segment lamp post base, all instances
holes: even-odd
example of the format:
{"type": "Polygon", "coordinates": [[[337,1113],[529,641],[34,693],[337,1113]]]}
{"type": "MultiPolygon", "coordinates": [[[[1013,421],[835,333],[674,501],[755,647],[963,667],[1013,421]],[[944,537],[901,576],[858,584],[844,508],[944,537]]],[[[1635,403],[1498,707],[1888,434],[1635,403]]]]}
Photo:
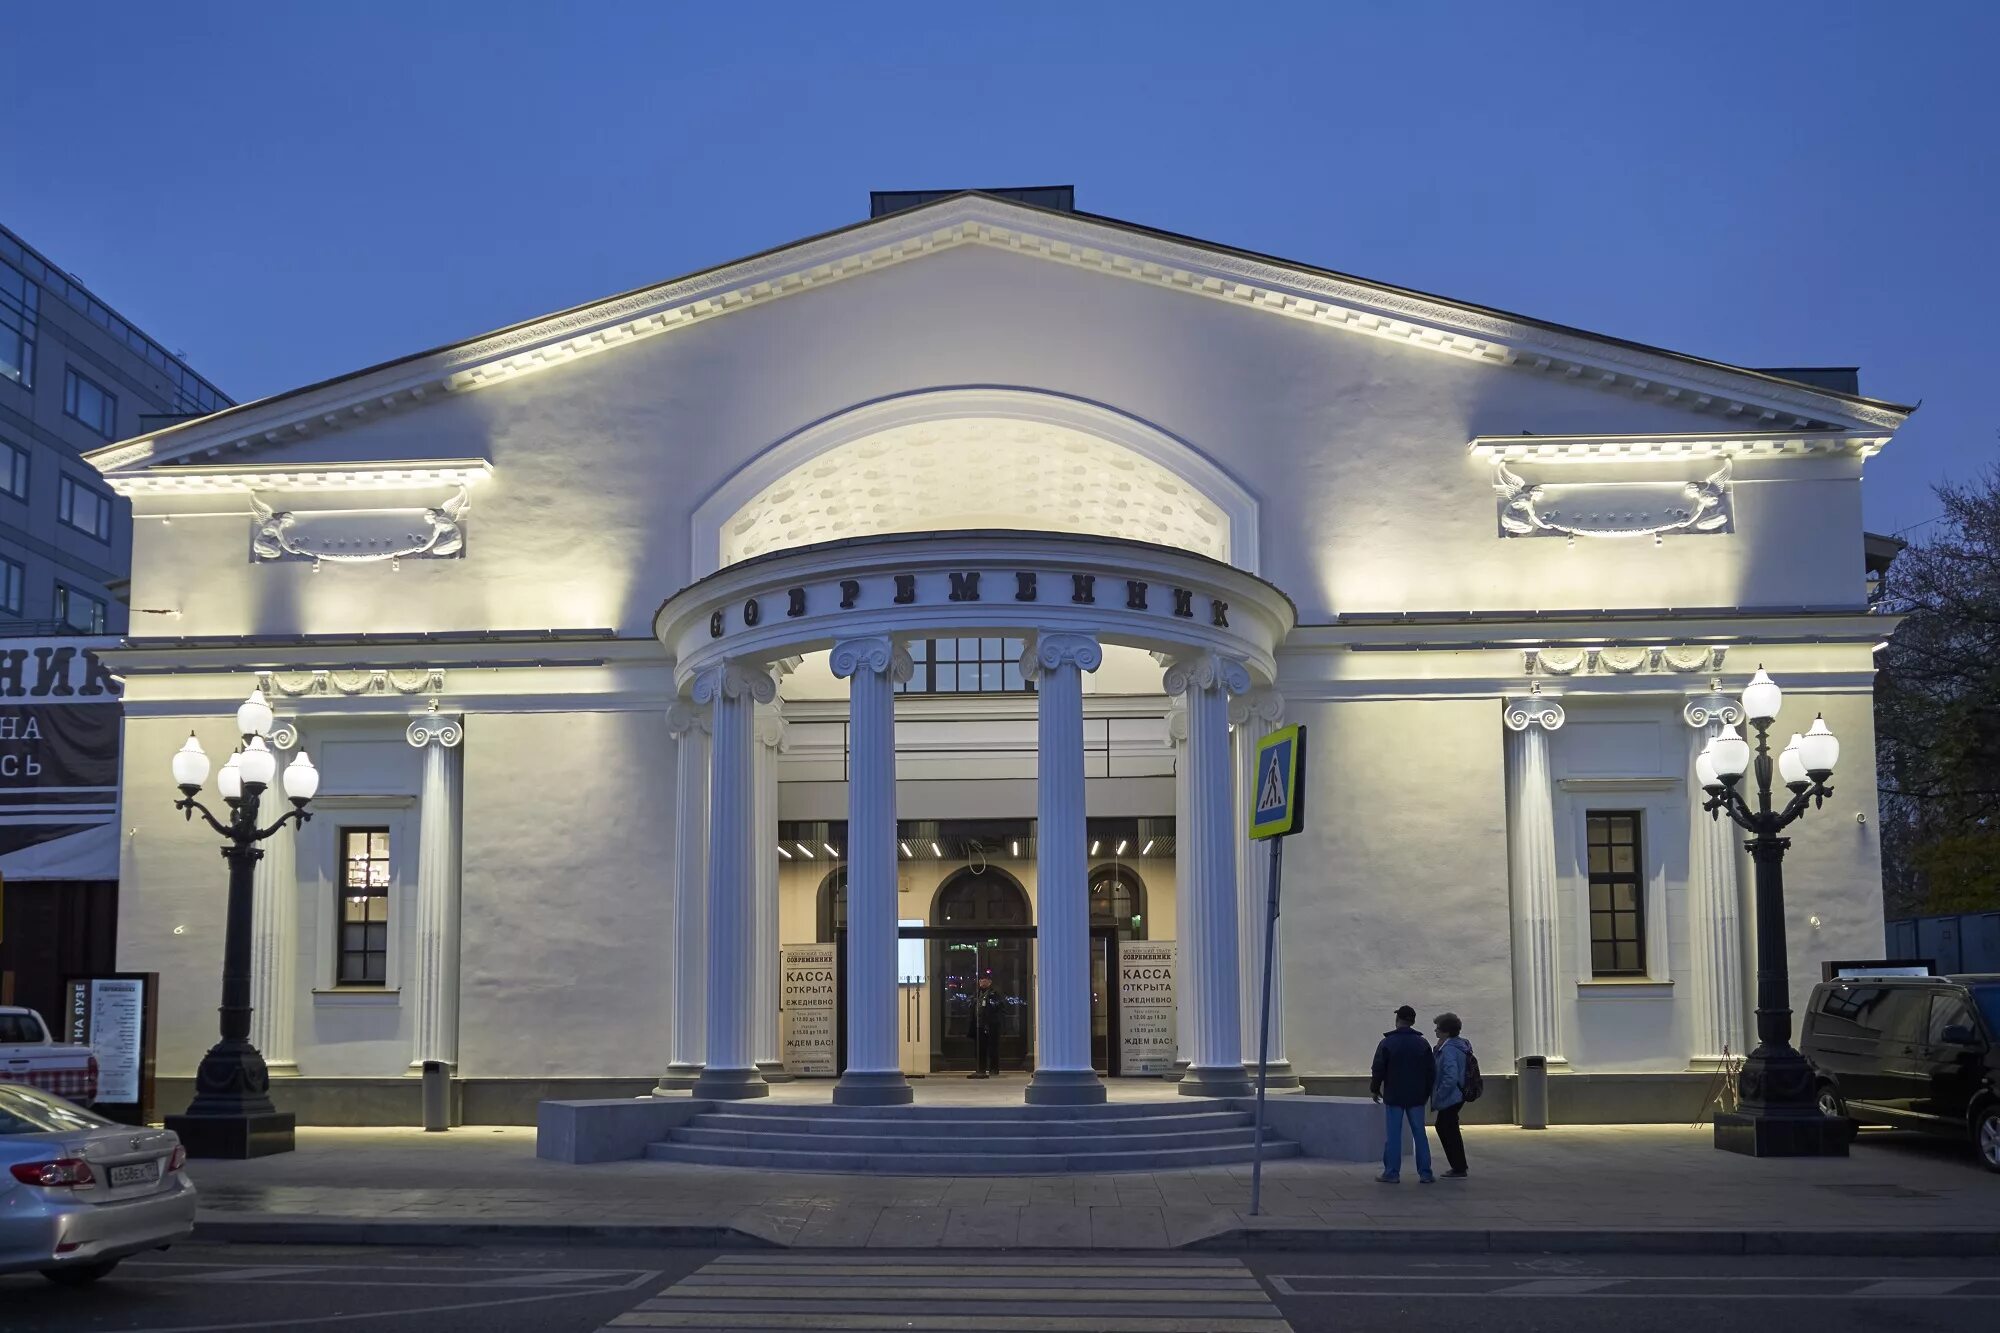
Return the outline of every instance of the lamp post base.
{"type": "Polygon", "coordinates": [[[165,1116],[165,1127],[178,1136],[189,1157],[198,1158],[242,1160],[293,1151],[295,1147],[295,1115],[289,1112],[270,1111],[239,1114],[202,1115],[186,1114],[165,1116]]]}
{"type": "Polygon", "coordinates": [[[1817,1114],[1797,1115],[1750,1114],[1727,1112],[1716,1115],[1713,1145],[1719,1150],[1757,1157],[1847,1157],[1856,1126],[1850,1119],[1817,1114]]]}

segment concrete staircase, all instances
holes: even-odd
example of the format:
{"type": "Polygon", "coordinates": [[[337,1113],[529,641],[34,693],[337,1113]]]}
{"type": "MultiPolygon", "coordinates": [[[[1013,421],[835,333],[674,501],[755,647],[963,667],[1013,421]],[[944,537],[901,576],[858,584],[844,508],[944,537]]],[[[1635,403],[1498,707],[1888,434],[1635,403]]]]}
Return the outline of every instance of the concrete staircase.
{"type": "MultiPolygon", "coordinates": [[[[668,1140],[648,1145],[646,1157],[657,1160],[795,1171],[925,1175],[1024,1174],[1150,1170],[1247,1162],[1253,1149],[1253,1114],[1227,1104],[1188,1098],[1178,1102],[1105,1104],[1092,1106],[936,1106],[858,1107],[757,1102],[723,1103],[671,1131],[668,1140]]],[[[1299,1156],[1299,1144],[1275,1137],[1267,1125],[1265,1157],[1299,1156]]]]}

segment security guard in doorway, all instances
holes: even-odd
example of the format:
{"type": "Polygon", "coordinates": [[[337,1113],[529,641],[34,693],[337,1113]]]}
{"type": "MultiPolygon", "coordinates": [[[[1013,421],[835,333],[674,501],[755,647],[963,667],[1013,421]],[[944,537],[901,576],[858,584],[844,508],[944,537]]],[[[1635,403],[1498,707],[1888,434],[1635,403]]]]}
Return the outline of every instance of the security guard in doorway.
{"type": "Polygon", "coordinates": [[[1001,1024],[1003,1020],[1004,1000],[993,988],[991,974],[979,976],[973,1004],[973,1022],[975,1038],[977,1068],[972,1078],[983,1079],[999,1074],[998,1048],[1001,1024]]]}

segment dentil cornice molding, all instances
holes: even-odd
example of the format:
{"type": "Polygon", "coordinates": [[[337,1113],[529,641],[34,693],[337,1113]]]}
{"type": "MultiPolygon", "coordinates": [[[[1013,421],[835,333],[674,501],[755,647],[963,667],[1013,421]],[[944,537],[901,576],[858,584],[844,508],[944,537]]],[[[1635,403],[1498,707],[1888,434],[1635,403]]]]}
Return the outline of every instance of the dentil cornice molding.
{"type": "Polygon", "coordinates": [[[679,279],[537,319],[475,339],[105,447],[86,457],[103,472],[114,473],[178,459],[211,458],[338,429],[444,395],[471,391],[928,254],[963,246],[988,246],[1481,363],[1555,375],[1636,396],[1681,402],[1692,408],[1778,422],[1782,428],[1873,427],[1892,432],[1908,415],[1896,405],[1850,399],[1762,374],[1551,326],[1325,271],[1206,245],[1087,216],[1052,213],[970,193],[922,206],[679,279]]]}

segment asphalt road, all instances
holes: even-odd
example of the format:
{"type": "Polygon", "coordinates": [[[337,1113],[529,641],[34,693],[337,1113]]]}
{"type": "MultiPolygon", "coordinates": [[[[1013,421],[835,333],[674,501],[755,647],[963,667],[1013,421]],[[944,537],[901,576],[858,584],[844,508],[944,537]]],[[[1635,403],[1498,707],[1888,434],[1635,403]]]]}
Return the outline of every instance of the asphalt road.
{"type": "Polygon", "coordinates": [[[390,1248],[232,1245],[183,1247],[134,1259],[90,1290],[61,1290],[32,1275],[0,1278],[0,1331],[89,1330],[93,1333],[206,1333],[210,1330],[312,1328],[418,1333],[592,1333],[601,1328],[1061,1330],[1065,1333],[1322,1333],[1368,1327],[1443,1333],[1618,1329],[1620,1333],[1766,1333],[1775,1326],[1823,1333],[1992,1329],[2000,1303],[2000,1260],[1960,1260],[1460,1255],[972,1254],[963,1252],[769,1251],[724,1254],[695,1250],[527,1246],[390,1248]]]}

